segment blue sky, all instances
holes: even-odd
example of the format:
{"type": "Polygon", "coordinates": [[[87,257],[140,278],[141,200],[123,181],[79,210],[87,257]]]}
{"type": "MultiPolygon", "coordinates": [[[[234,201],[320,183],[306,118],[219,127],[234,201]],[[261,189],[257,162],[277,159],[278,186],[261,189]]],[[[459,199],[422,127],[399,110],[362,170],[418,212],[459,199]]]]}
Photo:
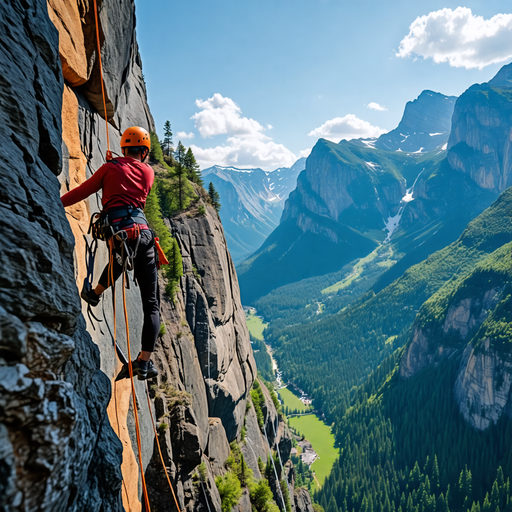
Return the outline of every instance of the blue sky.
{"type": "Polygon", "coordinates": [[[428,89],[450,95],[459,95],[472,84],[488,81],[503,65],[512,62],[512,7],[509,0],[455,2],[431,0],[361,0],[354,2],[343,0],[188,0],[182,3],[164,0],[136,1],[137,33],[150,105],[159,135],[166,120],[170,120],[175,134],[182,132],[181,140],[187,146],[191,145],[202,167],[213,165],[260,166],[268,170],[293,163],[293,159],[307,152],[321,135],[334,140],[372,135],[393,129],[399,122],[406,102],[428,89]],[[368,109],[369,103],[376,103],[387,110],[368,109]]]}

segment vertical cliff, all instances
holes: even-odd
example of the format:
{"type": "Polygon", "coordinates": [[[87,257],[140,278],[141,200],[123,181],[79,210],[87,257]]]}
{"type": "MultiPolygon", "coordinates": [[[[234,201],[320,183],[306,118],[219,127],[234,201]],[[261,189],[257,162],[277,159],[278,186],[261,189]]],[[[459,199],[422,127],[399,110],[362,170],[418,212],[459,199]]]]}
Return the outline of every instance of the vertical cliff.
{"type": "MultiPolygon", "coordinates": [[[[99,210],[98,195],[63,211],[59,195],[83,182],[105,161],[106,133],[95,39],[93,3],[81,1],[9,0],[0,11],[0,138],[2,149],[0,216],[2,272],[0,279],[0,510],[17,511],[141,510],[139,474],[129,381],[112,382],[120,366],[113,349],[113,305],[109,291],[94,312],[98,319],[88,315],[77,293],[86,275],[86,246],[92,241],[87,232],[92,213],[99,210]]],[[[230,441],[239,440],[244,453],[260,453],[264,461],[273,448],[287,460],[291,442],[269,396],[265,396],[263,431],[247,405],[256,370],[239,295],[237,279],[217,213],[205,204],[207,215],[200,216],[195,208],[172,219],[169,226],[180,243],[185,271],[176,298],[162,297],[162,318],[168,328],[155,355],[161,374],[150,390],[153,401],[148,407],[145,384],[135,381],[143,446],[142,461],[155,510],[169,510],[170,496],[155,447],[151,418],[157,416],[161,441],[182,510],[203,510],[207,501],[212,510],[220,511],[220,498],[213,477],[225,473],[230,441]],[[200,462],[205,460],[208,479],[199,486],[193,476],[200,462]],[[242,443],[243,423],[253,436],[242,443]]],[[[99,26],[111,149],[118,150],[121,131],[135,124],[154,129],[148,106],[135,34],[134,2],[99,1],[99,26]]],[[[140,349],[142,315],[138,289],[133,285],[127,290],[132,356],[140,349]]],[[[106,249],[100,245],[95,264],[95,280],[107,261],[106,249]]],[[[117,341],[126,354],[127,350],[125,329],[118,314],[117,341]]],[[[237,509],[251,510],[247,490],[237,509]]],[[[247,455],[248,465],[259,475],[257,459],[247,455]]],[[[118,292],[117,311],[123,311],[118,292]]]]}
{"type": "MultiPolygon", "coordinates": [[[[100,352],[87,332],[75,283],[74,254],[75,240],[60,200],[59,176],[68,165],[67,151],[62,142],[63,116],[67,86],[64,81],[59,53],[59,33],[49,19],[46,3],[42,0],[27,2],[13,0],[3,4],[0,14],[1,58],[0,98],[2,165],[1,213],[0,217],[2,273],[0,284],[1,339],[0,348],[0,508],[12,510],[121,510],[121,444],[111,428],[106,410],[110,397],[110,381],[100,369],[100,352]]],[[[79,134],[79,125],[74,125],[75,134],[79,134]]]]}
{"type": "Polygon", "coordinates": [[[474,427],[481,430],[496,422],[504,415],[512,416],[512,360],[510,346],[510,292],[511,274],[510,242],[484,257],[467,273],[453,278],[424,304],[414,324],[411,339],[404,352],[400,365],[400,376],[408,379],[429,365],[436,365],[447,358],[460,360],[459,369],[453,377],[453,391],[464,418],[474,427]]]}
{"type": "Polygon", "coordinates": [[[499,73],[488,83],[474,85],[461,95],[456,102],[452,122],[452,129],[448,144],[448,160],[452,168],[464,173],[481,187],[498,193],[503,191],[512,184],[512,129],[510,125],[510,118],[512,110],[512,63],[501,69],[499,73]]]}
{"type": "MultiPolygon", "coordinates": [[[[269,454],[278,452],[283,463],[288,460],[291,448],[291,439],[285,424],[280,420],[269,392],[261,385],[264,394],[263,427],[260,427],[250,395],[257,371],[251,347],[234,266],[228,250],[221,222],[215,210],[205,201],[203,196],[195,206],[169,219],[169,226],[179,244],[182,255],[184,272],[175,298],[162,295],[162,317],[166,328],[154,356],[160,373],[152,387],[161,445],[171,468],[180,506],[187,510],[220,509],[221,498],[215,484],[216,477],[225,475],[228,470],[226,463],[234,443],[238,445],[256,479],[261,479],[258,458],[265,463],[269,454]],[[198,478],[201,462],[205,468],[205,479],[201,482],[198,478]],[[206,215],[199,214],[199,203],[205,208],[206,215]]],[[[173,497],[163,476],[159,455],[155,453],[147,473],[153,510],[168,510],[173,497]]],[[[247,489],[236,508],[242,512],[252,509],[247,489]]],[[[281,503],[279,485],[273,487],[275,502],[281,503]]],[[[286,478],[280,464],[275,468],[281,478],[286,478]]]]}

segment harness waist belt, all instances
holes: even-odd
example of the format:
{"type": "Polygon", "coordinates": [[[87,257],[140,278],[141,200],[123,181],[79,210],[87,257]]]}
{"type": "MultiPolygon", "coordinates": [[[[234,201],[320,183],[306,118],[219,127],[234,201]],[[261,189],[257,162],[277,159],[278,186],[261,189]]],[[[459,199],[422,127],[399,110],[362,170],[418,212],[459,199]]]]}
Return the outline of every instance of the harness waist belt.
{"type": "Polygon", "coordinates": [[[133,207],[121,207],[119,208],[113,208],[105,212],[104,212],[108,220],[109,224],[114,225],[120,223],[127,225],[134,223],[148,226],[148,222],[146,218],[142,209],[133,207]]]}

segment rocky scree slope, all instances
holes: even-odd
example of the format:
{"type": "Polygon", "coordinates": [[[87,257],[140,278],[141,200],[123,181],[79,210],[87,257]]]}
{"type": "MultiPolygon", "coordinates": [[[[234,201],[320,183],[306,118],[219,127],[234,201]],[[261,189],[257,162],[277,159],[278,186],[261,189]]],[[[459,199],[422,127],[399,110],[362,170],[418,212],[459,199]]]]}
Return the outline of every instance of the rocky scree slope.
{"type": "MultiPolygon", "coordinates": [[[[291,448],[291,437],[285,424],[280,420],[268,390],[261,384],[266,399],[263,406],[264,426],[260,430],[254,407],[248,408],[251,390],[257,372],[240,297],[236,273],[227,247],[221,222],[212,206],[200,199],[207,215],[199,215],[199,204],[169,219],[169,226],[180,247],[183,260],[183,271],[175,301],[162,298],[162,318],[167,329],[157,348],[155,358],[160,374],[153,388],[156,415],[159,423],[159,436],[167,466],[171,467],[181,507],[185,510],[204,510],[209,506],[219,511],[221,500],[214,479],[227,473],[226,460],[230,454],[230,443],[237,442],[256,478],[261,478],[257,457],[265,461],[272,450],[279,451],[282,461],[288,461],[291,448]],[[206,477],[202,485],[197,479],[201,462],[206,466],[206,477]],[[243,441],[241,433],[244,426],[246,434],[243,441]]],[[[153,510],[167,510],[172,499],[161,466],[159,457],[156,452],[146,474],[153,510]]],[[[311,505],[300,491],[298,495],[299,505],[293,510],[302,511],[311,510],[311,505]]],[[[240,512],[251,510],[246,492],[237,507],[240,512]]],[[[293,496],[293,467],[288,468],[290,495],[293,496]]],[[[273,497],[280,503],[280,495],[276,486],[273,497]]]]}
{"type": "Polygon", "coordinates": [[[288,195],[295,187],[298,174],[305,168],[305,158],[300,158],[291,168],[280,168],[268,173],[260,169],[239,169],[232,167],[213,166],[202,171],[202,175],[206,189],[211,181],[219,193],[222,207],[220,213],[229,249],[235,263],[246,258],[262,245],[266,238],[278,224],[288,195]]]}

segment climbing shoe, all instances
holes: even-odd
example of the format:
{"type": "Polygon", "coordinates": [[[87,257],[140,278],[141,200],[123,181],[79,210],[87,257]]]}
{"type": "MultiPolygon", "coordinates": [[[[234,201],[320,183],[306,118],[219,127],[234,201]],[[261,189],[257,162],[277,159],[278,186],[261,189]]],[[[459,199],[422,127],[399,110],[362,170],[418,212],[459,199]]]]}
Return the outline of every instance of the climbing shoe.
{"type": "Polygon", "coordinates": [[[91,306],[94,307],[98,305],[100,301],[100,297],[95,293],[87,279],[84,279],[83,287],[81,293],[81,298],[87,303],[91,306]]]}
{"type": "MultiPolygon", "coordinates": [[[[151,379],[157,376],[158,372],[152,361],[144,361],[137,358],[132,363],[133,376],[137,376],[138,380],[142,380],[151,379]]],[[[117,381],[121,380],[125,378],[129,378],[129,372],[128,363],[126,363],[121,370],[115,380],[117,381]]]]}

